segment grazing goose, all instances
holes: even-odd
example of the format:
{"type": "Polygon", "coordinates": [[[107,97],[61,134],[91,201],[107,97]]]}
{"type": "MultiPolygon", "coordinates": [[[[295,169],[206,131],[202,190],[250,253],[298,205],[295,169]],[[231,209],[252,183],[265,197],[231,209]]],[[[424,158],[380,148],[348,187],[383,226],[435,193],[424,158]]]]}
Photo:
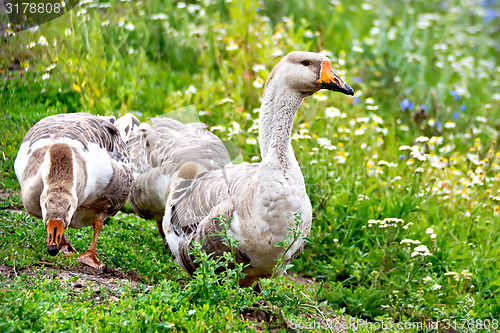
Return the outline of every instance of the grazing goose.
{"type": "Polygon", "coordinates": [[[250,286],[261,277],[270,277],[279,258],[283,256],[284,264],[289,263],[303,249],[303,239],[299,239],[285,254],[285,248],[274,246],[290,233],[288,229],[295,227],[294,214],[299,213],[303,222],[298,226],[303,235],[309,235],[313,210],[306,192],[302,173],[293,151],[290,140],[294,117],[303,99],[322,89],[337,91],[352,96],[354,91],[334,73],[329,59],[317,53],[295,51],[284,57],[271,72],[266,83],[260,113],[260,148],[263,161],[259,164],[242,164],[209,171],[191,179],[183,166],[178,172],[179,179],[172,179],[163,224],[168,244],[180,266],[191,275],[198,265],[189,253],[193,241],[202,242],[202,248],[217,257],[230,250],[220,237],[212,235],[222,230],[217,218],[223,214],[230,221],[228,233],[237,240],[236,258],[245,265],[245,278],[240,281],[240,286],[250,286]]]}
{"type": "Polygon", "coordinates": [[[175,120],[166,118],[156,118],[151,120],[151,125],[145,123],[133,134],[128,142],[134,180],[130,197],[130,203],[135,212],[140,216],[146,219],[152,219],[156,221],[160,233],[165,243],[165,236],[162,226],[162,222],[165,212],[166,202],[171,186],[172,177],[179,179],[178,170],[184,165],[184,175],[179,175],[184,178],[193,178],[199,174],[210,170],[219,169],[224,166],[231,163],[230,157],[223,143],[214,135],[205,129],[205,125],[198,123],[190,123],[185,125],[175,120]]]}
{"type": "Polygon", "coordinates": [[[103,267],[96,255],[96,243],[105,218],[115,214],[125,202],[129,194],[132,181],[132,176],[127,148],[122,138],[139,124],[137,118],[131,116],[115,121],[125,132],[120,132],[114,124],[114,117],[100,117],[83,113],[61,114],[47,117],[41,120],[30,129],[23,140],[15,162],[15,171],[20,184],[23,204],[28,213],[43,220],[48,234],[47,246],[49,254],[54,256],[60,251],[66,254],[72,253],[74,249],[64,234],[64,230],[69,227],[76,228],[93,225],[93,239],[88,251],[78,257],[78,261],[95,268],[103,267]]]}

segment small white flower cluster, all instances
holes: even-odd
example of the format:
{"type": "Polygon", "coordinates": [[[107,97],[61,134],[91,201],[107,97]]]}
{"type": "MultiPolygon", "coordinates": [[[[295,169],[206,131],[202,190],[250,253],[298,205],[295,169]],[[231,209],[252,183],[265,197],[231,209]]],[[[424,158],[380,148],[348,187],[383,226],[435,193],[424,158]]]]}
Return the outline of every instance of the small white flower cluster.
{"type": "Polygon", "coordinates": [[[378,163],[379,166],[386,166],[390,168],[393,168],[398,166],[398,164],[394,162],[388,162],[384,160],[379,160],[378,163]]]}
{"type": "MultiPolygon", "coordinates": [[[[406,150],[410,150],[410,156],[419,160],[420,161],[425,161],[429,155],[424,153],[424,151],[422,147],[418,145],[408,146],[409,145],[404,145],[399,147],[400,152],[401,151],[406,150]]],[[[415,140],[418,142],[426,142],[421,138],[424,138],[428,140],[428,138],[424,137],[420,137],[415,140]]]]}
{"type": "Polygon", "coordinates": [[[215,125],[217,126],[212,126],[210,129],[211,132],[217,131],[221,131],[222,132],[226,131],[226,130],[225,126],[219,125],[215,125]]]}
{"type": "Polygon", "coordinates": [[[406,230],[411,226],[413,225],[413,222],[408,222],[407,224],[402,227],[402,228],[406,230]]]}
{"type": "Polygon", "coordinates": [[[234,136],[239,134],[241,129],[240,125],[236,121],[232,121],[234,122],[231,122],[229,127],[228,128],[228,138],[230,139],[234,136]]]}
{"type": "Polygon", "coordinates": [[[331,118],[331,119],[339,117],[342,118],[346,118],[347,116],[346,114],[341,112],[338,108],[332,107],[327,107],[325,110],[325,117],[327,118],[331,118]]]}
{"type": "Polygon", "coordinates": [[[415,142],[420,143],[424,143],[430,140],[429,139],[429,138],[425,136],[421,136],[417,138],[416,137],[415,142]]]}
{"type": "Polygon", "coordinates": [[[42,46],[47,46],[49,45],[45,37],[43,36],[42,35],[39,39],[38,44],[42,46]]]}
{"type": "Polygon", "coordinates": [[[253,119],[253,123],[251,127],[248,130],[247,129],[248,133],[258,132],[259,128],[259,118],[255,118],[257,119],[253,119]]]}
{"type": "Polygon", "coordinates": [[[266,71],[267,69],[265,65],[260,64],[256,64],[252,66],[252,70],[256,73],[259,73],[261,71],[266,71]]]}
{"type": "Polygon", "coordinates": [[[257,144],[257,140],[253,137],[250,137],[246,139],[246,143],[248,144],[255,145],[257,144]]]}
{"type": "Polygon", "coordinates": [[[435,239],[437,237],[436,233],[435,233],[433,228],[427,228],[426,230],[426,234],[430,235],[430,237],[431,239],[435,239]]]}
{"type": "Polygon", "coordinates": [[[309,133],[309,130],[302,125],[304,124],[299,124],[299,133],[294,133],[292,134],[291,139],[297,141],[300,139],[311,139],[311,137],[309,133]]]}
{"type": "Polygon", "coordinates": [[[196,87],[195,87],[192,85],[191,84],[185,92],[185,95],[193,94],[197,94],[197,90],[196,87]]]}
{"type": "Polygon", "coordinates": [[[368,222],[369,226],[379,225],[377,226],[380,228],[396,227],[404,223],[404,221],[403,219],[395,218],[386,218],[383,220],[378,220],[370,219],[368,222]]]}
{"type": "Polygon", "coordinates": [[[411,257],[419,257],[424,258],[431,255],[431,254],[427,246],[423,245],[419,245],[413,249],[413,252],[411,253],[411,257]]]}
{"type": "Polygon", "coordinates": [[[230,98],[224,98],[221,100],[216,104],[221,105],[228,103],[234,103],[234,100],[230,98]]]}
{"type": "Polygon", "coordinates": [[[337,148],[336,146],[332,145],[331,140],[327,139],[328,138],[323,138],[319,137],[318,139],[317,137],[317,141],[320,146],[321,147],[330,150],[336,150],[337,148]]]}
{"type": "Polygon", "coordinates": [[[335,157],[333,158],[337,163],[341,164],[345,164],[349,155],[349,153],[344,151],[339,151],[335,157]]]}
{"type": "Polygon", "coordinates": [[[418,240],[406,239],[402,239],[404,240],[400,241],[400,244],[405,245],[419,245],[420,243],[420,241],[418,240]]]}
{"type": "MultiPolygon", "coordinates": [[[[426,276],[426,277],[422,279],[424,283],[429,283],[433,281],[433,278],[429,276],[426,276]]],[[[431,290],[439,290],[443,287],[442,286],[438,284],[434,284],[431,286],[431,290]]]]}
{"type": "Polygon", "coordinates": [[[314,93],[313,98],[320,101],[324,101],[328,99],[328,96],[327,95],[320,92],[319,92],[315,94],[314,93]]]}
{"type": "Polygon", "coordinates": [[[226,50],[229,51],[233,51],[238,49],[239,48],[237,43],[235,43],[235,41],[231,39],[229,39],[227,44],[226,46],[226,50]]]}
{"type": "Polygon", "coordinates": [[[469,282],[472,278],[472,273],[468,272],[467,270],[463,270],[460,274],[456,272],[448,272],[443,275],[446,276],[451,276],[457,281],[459,281],[461,277],[466,280],[469,280],[469,282]]]}
{"type": "Polygon", "coordinates": [[[262,78],[258,77],[254,80],[253,85],[254,87],[258,89],[263,87],[265,83],[265,82],[262,78]]]}

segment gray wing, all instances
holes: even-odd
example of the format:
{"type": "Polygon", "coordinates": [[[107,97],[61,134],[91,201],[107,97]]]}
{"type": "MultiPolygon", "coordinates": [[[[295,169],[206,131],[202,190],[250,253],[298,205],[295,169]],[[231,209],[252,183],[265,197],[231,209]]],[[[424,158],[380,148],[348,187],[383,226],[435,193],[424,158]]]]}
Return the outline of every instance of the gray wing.
{"type": "MultiPolygon", "coordinates": [[[[127,163],[129,162],[127,148],[120,136],[118,129],[107,119],[85,113],[76,113],[72,114],[60,114],[44,118],[37,123],[29,130],[22,142],[30,142],[30,148],[37,140],[46,139],[56,140],[62,138],[67,138],[81,142],[84,150],[88,150],[88,145],[91,143],[97,144],[98,146],[107,150],[110,157],[116,161],[127,163]]],[[[29,149],[28,154],[32,152],[29,149]]]]}
{"type": "Polygon", "coordinates": [[[246,200],[251,200],[253,197],[253,192],[255,188],[252,184],[256,183],[257,171],[260,165],[254,164],[239,164],[241,165],[231,166],[202,174],[194,179],[181,181],[173,191],[170,206],[172,212],[172,216],[170,222],[175,232],[179,235],[185,238],[190,236],[197,228],[199,223],[208,218],[218,217],[223,213],[227,218],[231,218],[236,207],[237,207],[240,218],[244,218],[250,215],[249,208],[250,204],[239,201],[246,200]]]}
{"type": "Polygon", "coordinates": [[[199,123],[183,124],[172,119],[164,118],[154,118],[151,125],[143,124],[131,137],[129,141],[129,149],[133,171],[135,178],[130,198],[130,202],[133,208],[141,217],[161,221],[165,211],[165,204],[173,174],[183,166],[189,163],[193,164],[196,170],[191,174],[191,178],[209,170],[214,170],[231,163],[230,157],[223,143],[214,135],[205,129],[205,125],[199,123]]]}
{"type": "MultiPolygon", "coordinates": [[[[208,253],[219,255],[230,250],[220,237],[206,237],[222,230],[218,220],[222,213],[228,223],[237,211],[239,221],[251,221],[253,202],[258,183],[257,179],[259,164],[240,164],[202,174],[194,179],[180,182],[173,191],[169,207],[171,232],[176,233],[174,239],[180,240],[176,247],[181,260],[187,271],[191,274],[196,268],[193,257],[188,254],[192,241],[203,242],[203,249],[208,253]]],[[[239,261],[248,264],[249,260],[244,254],[238,251],[236,254],[239,261]]]]}

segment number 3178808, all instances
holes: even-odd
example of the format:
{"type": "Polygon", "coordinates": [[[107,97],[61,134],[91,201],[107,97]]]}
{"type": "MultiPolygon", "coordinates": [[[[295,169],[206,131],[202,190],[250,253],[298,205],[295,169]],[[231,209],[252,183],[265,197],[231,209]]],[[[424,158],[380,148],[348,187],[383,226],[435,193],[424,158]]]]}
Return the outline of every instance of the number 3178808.
{"type": "Polygon", "coordinates": [[[25,2],[21,3],[5,3],[7,14],[15,13],[13,14],[41,14],[60,13],[63,7],[61,3],[49,3],[51,2],[43,3],[36,3],[25,2]]]}

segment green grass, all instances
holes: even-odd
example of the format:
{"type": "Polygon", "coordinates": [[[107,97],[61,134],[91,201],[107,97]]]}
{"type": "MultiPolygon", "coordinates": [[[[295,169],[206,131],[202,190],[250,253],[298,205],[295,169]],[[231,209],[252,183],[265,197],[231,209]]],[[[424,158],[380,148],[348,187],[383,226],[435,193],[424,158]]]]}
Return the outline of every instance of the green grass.
{"type": "MultiPolygon", "coordinates": [[[[244,161],[259,161],[258,132],[254,127],[263,87],[259,86],[282,55],[293,50],[325,51],[339,74],[357,91],[353,98],[327,92],[305,100],[296,117],[292,144],[303,171],[315,218],[310,237],[313,241],[295,261],[292,270],[316,282],[308,286],[287,278],[263,281],[264,291],[260,296],[219,281],[216,275],[190,280],[164,251],[153,223],[125,214],[116,215],[104,228],[98,246],[99,256],[107,266],[136,270],[153,289],[127,289],[119,301],[95,303],[90,290],[76,294],[69,284],[42,276],[1,277],[0,331],[66,331],[115,330],[142,331],[207,331],[255,330],[257,323],[246,322],[239,315],[247,309],[263,308],[277,328],[286,329],[283,320],[292,318],[321,322],[322,315],[329,314],[387,323],[478,320],[483,322],[500,318],[499,275],[500,154],[498,136],[500,113],[498,42],[499,16],[487,19],[498,6],[497,0],[466,4],[457,0],[444,2],[352,1],[205,1],[188,3],[153,0],[141,2],[111,2],[110,8],[78,8],[32,32],[26,31],[0,37],[0,105],[1,189],[14,195],[1,197],[0,263],[20,268],[51,261],[58,268],[71,269],[76,263],[73,258],[49,257],[45,249],[45,232],[40,221],[5,209],[22,207],[12,163],[25,133],[36,121],[50,114],[78,111],[119,115],[132,111],[143,120],[184,107],[197,110],[201,121],[207,123],[220,138],[240,148],[244,161]],[[199,296],[199,284],[205,280],[215,281],[210,287],[215,297],[199,296]],[[412,105],[404,110],[400,105],[406,98],[412,105]],[[18,61],[22,70],[8,70],[18,61]]],[[[69,231],[69,237],[80,253],[90,244],[90,228],[69,231]]],[[[462,333],[471,327],[457,325],[462,333]]]]}

